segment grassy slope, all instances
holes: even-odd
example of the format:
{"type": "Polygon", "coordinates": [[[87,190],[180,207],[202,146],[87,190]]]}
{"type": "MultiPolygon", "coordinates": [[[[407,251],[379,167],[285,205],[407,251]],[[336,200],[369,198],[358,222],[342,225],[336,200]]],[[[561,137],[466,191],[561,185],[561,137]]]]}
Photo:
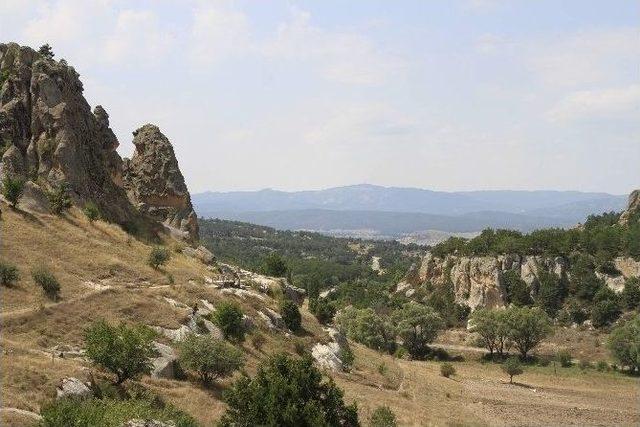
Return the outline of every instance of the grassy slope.
{"type": "MultiPolygon", "coordinates": [[[[72,375],[85,378],[93,367],[79,359],[53,358],[46,350],[57,344],[81,345],[82,330],[91,320],[102,317],[112,320],[135,321],[176,328],[188,313],[184,310],[174,309],[161,298],[167,296],[188,304],[199,298],[206,298],[215,303],[225,298],[219,291],[203,286],[203,276],[212,274],[196,261],[175,252],[165,270],[173,276],[175,284],[170,286],[166,275],[147,266],[146,259],[151,246],[131,238],[117,227],[100,222],[91,224],[75,209],[65,218],[15,213],[3,204],[0,240],[0,257],[18,266],[22,277],[15,288],[2,288],[2,353],[0,368],[3,373],[2,406],[38,411],[41,405],[54,395],[55,386],[62,377],[72,375]],[[29,276],[30,268],[43,263],[55,273],[62,285],[61,300],[58,304],[47,301],[29,276]],[[88,281],[111,288],[101,291],[87,285],[88,281]]],[[[457,363],[458,374],[450,380],[439,376],[437,363],[400,361],[355,345],[356,366],[351,373],[334,375],[336,381],[345,391],[347,401],[357,400],[363,421],[378,404],[388,404],[395,411],[402,425],[487,424],[556,424],[572,422],[579,424],[637,424],[640,420],[637,408],[638,381],[617,374],[581,373],[574,370],[560,372],[558,377],[553,376],[551,367],[532,369],[517,379],[528,387],[504,385],[505,378],[497,366],[481,364],[469,357],[467,362],[457,363]]],[[[144,378],[145,384],[207,425],[217,420],[224,409],[220,394],[227,381],[210,390],[203,389],[194,381],[178,381],[144,378]]],[[[273,350],[294,352],[294,340],[281,334],[266,334],[268,340],[260,353],[247,342],[243,346],[247,359],[247,373],[255,372],[258,362],[273,350]]],[[[303,325],[306,331],[299,337],[307,347],[325,338],[321,327],[304,308],[303,325]]],[[[29,419],[13,414],[1,413],[0,424],[28,423],[29,419]]],[[[239,301],[250,316],[266,302],[247,299],[239,301]]],[[[275,301],[269,300],[265,303],[275,308],[275,301]]]]}

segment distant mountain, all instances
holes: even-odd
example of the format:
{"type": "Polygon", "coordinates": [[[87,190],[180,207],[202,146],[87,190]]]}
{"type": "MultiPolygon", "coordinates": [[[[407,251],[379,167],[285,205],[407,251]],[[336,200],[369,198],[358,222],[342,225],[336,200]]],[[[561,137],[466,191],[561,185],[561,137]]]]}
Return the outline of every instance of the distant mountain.
{"type": "Polygon", "coordinates": [[[569,220],[575,222],[584,219],[588,214],[623,209],[626,201],[626,196],[618,196],[605,193],[591,193],[571,191],[493,191],[443,192],[412,188],[386,187],[364,184],[311,191],[287,192],[268,189],[257,191],[233,192],[208,192],[193,195],[193,200],[200,216],[209,217],[214,212],[252,212],[320,209],[339,211],[376,211],[421,213],[451,216],[486,211],[514,213],[535,216],[545,216],[569,220]]]}

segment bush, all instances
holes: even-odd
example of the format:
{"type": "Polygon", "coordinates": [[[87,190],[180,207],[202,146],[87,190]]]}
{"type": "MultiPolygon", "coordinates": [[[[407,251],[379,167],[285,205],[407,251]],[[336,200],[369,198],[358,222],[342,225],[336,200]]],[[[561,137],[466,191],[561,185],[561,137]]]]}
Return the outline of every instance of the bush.
{"type": "Polygon", "coordinates": [[[281,314],[284,322],[288,328],[292,331],[298,331],[301,327],[301,315],[299,310],[296,304],[290,300],[285,300],[281,307],[281,314]]]}
{"type": "Polygon", "coordinates": [[[264,260],[263,265],[263,270],[264,274],[275,277],[286,277],[288,270],[288,268],[283,258],[277,253],[273,252],[267,256],[264,260]]]}
{"type": "Polygon", "coordinates": [[[44,292],[49,298],[53,300],[57,300],[59,295],[60,287],[59,283],[53,274],[48,271],[45,267],[41,266],[32,270],[32,277],[35,283],[41,286],[44,292]]]}
{"type": "Polygon", "coordinates": [[[166,264],[170,258],[170,253],[167,249],[163,247],[157,246],[152,249],[148,259],[148,263],[152,268],[157,269],[162,265],[166,264]]]}
{"type": "Polygon", "coordinates": [[[452,375],[454,375],[456,371],[454,366],[452,364],[448,363],[444,363],[440,365],[440,373],[442,377],[448,378],[452,375]]]}
{"type": "Polygon", "coordinates": [[[306,349],[303,341],[299,339],[296,339],[294,343],[294,349],[296,354],[300,356],[302,356],[306,353],[306,349]]]}
{"type": "Polygon", "coordinates": [[[241,368],[244,362],[242,352],[233,346],[223,341],[215,339],[209,335],[200,335],[190,334],[181,344],[179,350],[179,358],[180,366],[198,373],[203,383],[208,384],[215,379],[228,376],[238,369],[241,368]]]}
{"type": "Polygon", "coordinates": [[[100,218],[101,215],[99,209],[96,204],[90,201],[86,203],[83,209],[83,212],[87,218],[91,223],[100,218]]]}
{"type": "Polygon", "coordinates": [[[68,194],[68,187],[65,182],[52,191],[47,193],[47,196],[52,213],[59,215],[68,210],[72,206],[72,202],[68,194]]]}
{"type": "Polygon", "coordinates": [[[579,366],[581,370],[585,370],[593,367],[591,363],[591,362],[585,359],[581,359],[579,362],[579,366]]]}
{"type": "Polygon", "coordinates": [[[533,302],[529,292],[529,289],[526,283],[516,271],[512,270],[508,270],[503,275],[503,280],[507,295],[507,301],[516,306],[530,306],[533,302]]]}
{"type": "Polygon", "coordinates": [[[369,420],[369,427],[394,427],[398,426],[396,417],[392,410],[388,406],[384,405],[382,406],[378,406],[372,413],[369,420]]]}
{"type": "Polygon", "coordinates": [[[44,57],[45,58],[50,60],[53,59],[54,55],[52,49],[49,44],[44,44],[38,49],[38,53],[44,57]]]}
{"type": "Polygon", "coordinates": [[[567,368],[568,367],[572,366],[572,358],[571,353],[567,350],[561,350],[556,353],[556,358],[561,367],[567,368]]]}
{"type": "Polygon", "coordinates": [[[439,330],[443,327],[443,323],[439,315],[430,307],[413,302],[409,302],[403,306],[400,310],[396,311],[393,316],[397,323],[398,335],[403,339],[403,344],[412,357],[417,358],[424,357],[428,351],[428,344],[435,338],[439,330]]]}
{"type": "Polygon", "coordinates": [[[599,360],[596,365],[596,369],[600,372],[608,371],[609,370],[609,366],[607,362],[605,361],[599,360]]]}
{"type": "Polygon", "coordinates": [[[501,357],[509,343],[509,328],[506,320],[508,311],[500,310],[478,309],[471,316],[469,324],[471,326],[470,331],[479,335],[481,344],[489,350],[490,356],[492,356],[495,350],[501,357]]]}
{"type": "Polygon", "coordinates": [[[212,314],[212,321],[218,325],[223,333],[224,337],[231,340],[243,341],[245,332],[243,324],[243,313],[239,306],[235,303],[226,301],[220,303],[212,314]]]}
{"type": "Polygon", "coordinates": [[[355,356],[353,352],[350,347],[350,346],[347,345],[346,347],[342,348],[341,355],[340,353],[340,358],[344,367],[346,371],[349,371],[353,365],[353,364],[355,360],[355,356]]]}
{"type": "Polygon", "coordinates": [[[114,374],[116,378],[115,384],[120,384],[129,379],[134,379],[145,373],[149,373],[152,367],[151,359],[155,353],[152,345],[153,333],[147,328],[139,325],[130,327],[121,322],[118,326],[113,326],[102,320],[97,320],[85,331],[84,336],[87,357],[98,365],[114,374]]]}
{"type": "Polygon", "coordinates": [[[44,406],[41,411],[42,420],[41,425],[45,427],[92,427],[96,426],[107,427],[119,427],[131,419],[152,419],[167,422],[173,421],[176,427],[194,427],[198,425],[191,416],[155,397],[156,398],[135,398],[124,400],[114,398],[92,399],[85,400],[73,399],[61,399],[55,400],[44,406]]]}
{"type": "Polygon", "coordinates": [[[332,302],[325,298],[311,298],[309,301],[309,309],[312,314],[314,314],[318,321],[322,324],[329,324],[333,319],[336,313],[336,307],[332,302]]]}
{"type": "Polygon", "coordinates": [[[608,342],[608,347],[615,359],[623,366],[628,367],[630,371],[640,371],[640,315],[636,314],[632,319],[617,327],[611,333],[608,342]]]}
{"type": "Polygon", "coordinates": [[[24,181],[17,178],[13,178],[6,176],[2,182],[2,194],[7,200],[13,208],[15,208],[23,194],[24,188],[24,181]]]}
{"type": "Polygon", "coordinates": [[[545,338],[552,332],[551,324],[551,320],[547,314],[542,310],[536,307],[532,308],[522,307],[513,307],[506,310],[505,317],[509,332],[509,337],[521,354],[523,358],[526,358],[529,352],[535,348],[545,338]]]}
{"type": "Polygon", "coordinates": [[[19,275],[17,267],[13,265],[5,263],[0,260],[0,284],[8,287],[14,285],[17,280],[19,280],[19,275]]]}
{"type": "Polygon", "coordinates": [[[331,379],[324,380],[321,372],[314,366],[311,357],[294,358],[279,353],[260,365],[254,378],[243,377],[234,382],[222,395],[229,407],[220,422],[220,426],[251,426],[256,425],[289,426],[338,426],[349,427],[359,425],[356,405],[346,405],[343,400],[343,393],[331,379]]]}
{"type": "Polygon", "coordinates": [[[611,324],[617,320],[621,313],[620,305],[617,300],[605,299],[606,300],[599,301],[594,304],[591,315],[592,323],[594,327],[602,327],[611,324]]]}
{"type": "Polygon", "coordinates": [[[624,288],[621,294],[621,298],[623,305],[626,309],[632,310],[636,310],[640,309],[640,279],[636,277],[627,279],[625,283],[624,288]]]}
{"type": "Polygon", "coordinates": [[[251,336],[251,343],[254,348],[260,352],[262,348],[266,341],[266,340],[263,334],[259,333],[256,333],[251,336]]]}
{"type": "Polygon", "coordinates": [[[373,349],[380,351],[387,351],[392,352],[395,348],[395,329],[389,320],[376,314],[374,310],[370,308],[364,309],[357,309],[353,307],[346,307],[339,312],[335,318],[335,322],[343,333],[353,340],[373,349]]]}
{"type": "Polygon", "coordinates": [[[523,369],[519,359],[516,357],[509,357],[502,365],[502,369],[510,378],[510,383],[513,383],[513,376],[519,375],[523,373],[523,369]]]}

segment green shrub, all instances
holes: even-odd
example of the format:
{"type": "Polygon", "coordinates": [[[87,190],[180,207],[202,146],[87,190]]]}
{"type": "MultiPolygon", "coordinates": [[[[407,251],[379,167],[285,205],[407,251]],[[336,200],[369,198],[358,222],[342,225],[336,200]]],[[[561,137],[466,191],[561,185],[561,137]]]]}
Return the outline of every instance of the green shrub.
{"type": "Polygon", "coordinates": [[[19,275],[17,267],[13,265],[0,261],[0,284],[8,287],[14,285],[17,280],[19,280],[19,275]]]}
{"type": "Polygon", "coordinates": [[[83,209],[83,212],[87,218],[91,223],[100,218],[101,214],[99,209],[97,205],[91,201],[86,203],[83,209]]]}
{"type": "Polygon", "coordinates": [[[191,416],[157,398],[136,398],[123,400],[115,398],[91,399],[86,400],[72,399],[58,399],[44,406],[41,411],[42,418],[41,425],[45,427],[93,427],[97,426],[106,427],[119,427],[131,419],[152,419],[166,422],[173,421],[176,427],[197,427],[197,423],[191,416]]]}
{"type": "Polygon", "coordinates": [[[444,326],[441,318],[431,307],[422,305],[414,302],[410,302],[403,305],[401,309],[394,312],[393,317],[397,323],[397,329],[398,335],[402,338],[404,346],[412,357],[416,358],[420,358],[426,355],[428,351],[428,344],[434,340],[439,330],[444,326]]]}
{"type": "Polygon", "coordinates": [[[128,379],[134,379],[145,373],[149,373],[152,367],[151,359],[155,352],[152,344],[153,334],[147,327],[137,325],[130,327],[123,323],[113,327],[103,320],[97,320],[84,331],[84,339],[86,347],[86,356],[98,365],[116,375],[115,384],[120,384],[128,379]]]}
{"type": "Polygon", "coordinates": [[[513,376],[519,375],[523,373],[523,369],[521,364],[519,358],[515,357],[509,357],[502,365],[502,369],[510,378],[510,383],[513,383],[513,376]]]}
{"type": "Polygon", "coordinates": [[[312,314],[314,314],[318,321],[323,324],[329,324],[333,319],[336,313],[336,308],[334,303],[325,298],[311,298],[309,301],[309,309],[312,314]]]}
{"type": "Polygon", "coordinates": [[[303,341],[299,339],[296,339],[294,342],[294,349],[296,354],[300,356],[302,356],[306,353],[306,349],[303,341]]]}
{"type": "Polygon", "coordinates": [[[350,427],[359,425],[356,405],[345,405],[343,398],[343,393],[331,379],[325,380],[322,373],[313,365],[311,357],[295,358],[282,354],[277,354],[259,366],[258,371],[253,378],[241,377],[223,392],[223,397],[229,407],[220,422],[220,426],[249,426],[260,425],[283,426],[337,426],[350,427]]]}
{"type": "Polygon", "coordinates": [[[440,373],[442,377],[448,378],[452,375],[454,375],[456,371],[454,366],[451,364],[446,362],[440,365],[440,373]]]}
{"type": "Polygon", "coordinates": [[[369,420],[369,427],[394,427],[398,426],[396,417],[393,411],[387,406],[383,405],[384,406],[378,406],[372,413],[369,420]]]}
{"type": "Polygon", "coordinates": [[[275,277],[285,277],[288,272],[288,268],[283,258],[277,253],[273,252],[266,257],[263,262],[263,267],[262,269],[264,274],[275,277]]]}
{"type": "Polygon", "coordinates": [[[43,45],[38,49],[38,53],[46,59],[52,60],[54,56],[55,56],[49,44],[48,43],[43,45]]]}
{"type": "Polygon", "coordinates": [[[254,348],[260,352],[262,348],[266,341],[266,340],[263,334],[259,333],[254,333],[251,337],[251,343],[254,348]]]}
{"type": "Polygon", "coordinates": [[[630,371],[640,371],[640,315],[636,314],[632,319],[617,327],[611,333],[608,342],[608,347],[615,359],[623,366],[628,367],[630,371]]]}
{"type": "Polygon", "coordinates": [[[345,346],[347,347],[342,348],[340,356],[343,366],[345,370],[349,371],[353,365],[353,364],[355,360],[355,355],[349,346],[345,346]]]}
{"type": "Polygon", "coordinates": [[[497,352],[499,356],[502,356],[506,348],[509,344],[509,329],[507,321],[508,310],[477,309],[472,315],[469,323],[471,332],[478,334],[480,343],[489,350],[490,356],[497,352]]]}
{"type": "Polygon", "coordinates": [[[282,318],[287,327],[292,331],[296,331],[300,330],[301,326],[301,315],[299,310],[296,304],[290,300],[285,300],[282,304],[281,308],[281,312],[282,318]]]}
{"type": "Polygon", "coordinates": [[[52,273],[47,269],[43,265],[32,270],[32,277],[35,283],[42,287],[43,291],[49,298],[53,300],[57,300],[59,295],[60,288],[60,284],[52,273]]]}
{"type": "Polygon", "coordinates": [[[596,365],[596,369],[601,372],[608,371],[609,369],[609,364],[605,361],[601,360],[599,361],[598,361],[596,365]]]}
{"type": "Polygon", "coordinates": [[[236,303],[228,301],[222,301],[217,307],[211,316],[214,323],[218,325],[226,339],[236,340],[240,342],[244,340],[244,336],[245,332],[243,322],[243,313],[240,307],[236,303]]]}
{"type": "Polygon", "coordinates": [[[152,268],[157,269],[161,266],[166,264],[170,258],[170,252],[166,248],[159,246],[152,248],[148,259],[148,263],[152,268]]]}
{"type": "Polygon", "coordinates": [[[556,359],[562,368],[563,367],[568,367],[572,366],[572,357],[571,353],[567,350],[561,350],[556,353],[556,359]]]}
{"type": "Polygon", "coordinates": [[[614,300],[610,299],[604,299],[606,300],[599,301],[594,304],[591,315],[592,323],[594,327],[602,327],[611,324],[617,320],[621,313],[620,305],[617,299],[614,300]]]}
{"type": "Polygon", "coordinates": [[[640,309],[640,279],[636,277],[627,279],[625,283],[624,288],[621,294],[621,299],[623,304],[626,309],[632,310],[636,310],[640,309]]]}
{"type": "Polygon", "coordinates": [[[2,182],[2,194],[7,200],[14,209],[23,195],[25,182],[18,178],[13,178],[6,176],[2,182]]]}
{"type": "Polygon", "coordinates": [[[341,310],[335,317],[335,322],[338,326],[340,330],[353,340],[373,349],[380,351],[387,351],[392,352],[395,348],[395,329],[389,320],[380,316],[371,308],[359,309],[350,306],[341,310]]]}
{"type": "Polygon", "coordinates": [[[179,361],[181,366],[189,370],[196,371],[203,383],[208,384],[213,380],[231,375],[235,371],[241,368],[244,363],[243,355],[241,351],[224,341],[216,339],[209,335],[200,335],[190,334],[181,344],[179,350],[179,361]]]}
{"type": "Polygon", "coordinates": [[[593,367],[593,365],[588,360],[584,359],[580,359],[579,364],[579,366],[581,370],[585,370],[593,367]]]}
{"type": "Polygon", "coordinates": [[[542,310],[536,307],[532,308],[524,307],[512,307],[506,310],[505,317],[507,326],[509,330],[509,338],[525,360],[528,353],[540,344],[542,340],[552,333],[551,320],[547,314],[542,310]]]}
{"type": "Polygon", "coordinates": [[[60,215],[66,211],[72,206],[72,202],[69,196],[68,191],[68,186],[65,182],[53,190],[47,193],[47,196],[52,214],[60,215]]]}

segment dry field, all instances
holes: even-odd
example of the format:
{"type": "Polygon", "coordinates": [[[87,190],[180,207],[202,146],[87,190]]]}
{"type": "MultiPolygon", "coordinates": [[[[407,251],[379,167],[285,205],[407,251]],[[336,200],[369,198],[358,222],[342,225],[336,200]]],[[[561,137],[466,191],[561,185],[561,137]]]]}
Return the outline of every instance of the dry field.
{"type": "MultiPolygon", "coordinates": [[[[202,297],[214,303],[227,298],[235,298],[249,316],[256,317],[256,310],[266,305],[276,308],[275,300],[232,297],[204,284],[204,277],[216,275],[202,264],[175,251],[164,271],[156,271],[145,264],[151,245],[130,237],[116,226],[100,222],[91,224],[75,209],[64,218],[13,211],[2,203],[3,219],[0,223],[0,259],[13,263],[20,269],[21,278],[15,287],[1,289],[2,354],[0,364],[2,375],[0,425],[34,425],[32,416],[9,408],[38,412],[42,404],[54,396],[56,383],[64,376],[76,376],[84,379],[97,369],[80,358],[53,356],[50,350],[57,345],[80,346],[83,327],[98,317],[175,328],[185,319],[189,309],[171,307],[165,297],[189,305],[202,297]],[[50,302],[30,278],[30,269],[45,264],[58,278],[62,286],[60,302],[50,302]]],[[[454,362],[457,372],[450,380],[440,376],[438,362],[401,361],[354,344],[356,358],[353,372],[334,375],[335,380],[344,389],[347,401],[357,401],[363,422],[377,405],[386,404],[393,409],[403,425],[640,425],[640,382],[618,373],[601,373],[591,369],[583,372],[576,368],[554,370],[552,366],[527,368],[512,386],[497,365],[480,363],[478,352],[464,352],[465,362],[454,362]]],[[[224,410],[220,395],[228,380],[211,389],[204,389],[194,381],[179,381],[144,378],[142,382],[170,402],[190,413],[204,425],[212,425],[224,410]]],[[[267,340],[260,352],[254,349],[248,340],[242,345],[247,357],[246,371],[251,374],[266,355],[274,351],[294,352],[294,342],[302,341],[307,348],[326,337],[321,327],[307,310],[303,309],[304,332],[295,338],[263,331],[267,340]]],[[[579,342],[586,355],[592,345],[588,333],[583,336],[569,331],[556,336],[560,343],[582,336],[579,342]]],[[[456,331],[445,335],[443,341],[466,346],[466,337],[456,337],[456,331]]],[[[606,352],[593,344],[594,360],[605,358],[606,352]]]]}

